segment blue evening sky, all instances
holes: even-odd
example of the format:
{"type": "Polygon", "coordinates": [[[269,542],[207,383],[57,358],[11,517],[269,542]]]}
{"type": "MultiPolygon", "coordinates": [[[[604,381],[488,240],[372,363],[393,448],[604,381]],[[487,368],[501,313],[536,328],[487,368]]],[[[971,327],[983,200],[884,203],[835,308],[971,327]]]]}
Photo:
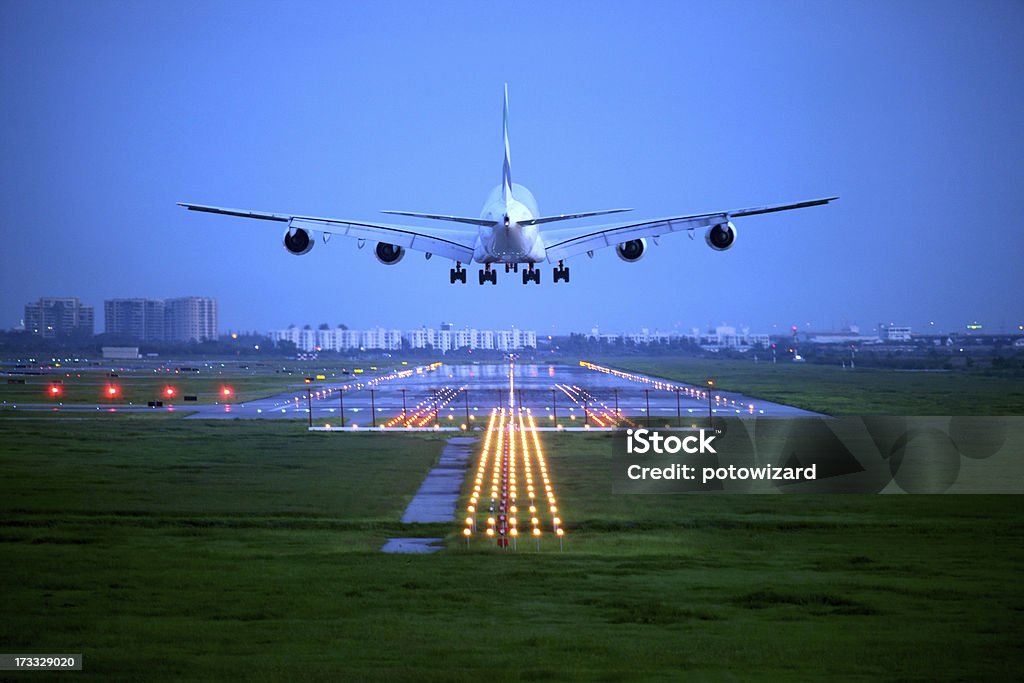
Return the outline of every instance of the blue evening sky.
{"type": "Polygon", "coordinates": [[[78,296],[96,307],[99,332],[104,298],[205,295],[219,298],[222,331],[323,323],[407,328],[447,321],[480,327],[520,326],[546,333],[579,330],[687,329],[725,322],[766,333],[790,326],[833,329],[848,321],[867,329],[882,321],[953,330],[976,318],[992,330],[1024,324],[1024,3],[1008,1],[832,2],[285,3],[281,2],[2,2],[0,6],[0,194],[3,214],[0,327],[17,325],[25,303],[40,296],[78,296]],[[839,194],[831,206],[737,220],[739,238],[731,252],[717,253],[681,234],[666,238],[638,264],[621,263],[611,250],[570,260],[572,283],[553,286],[547,266],[540,287],[500,273],[498,287],[476,285],[449,286],[447,261],[412,253],[391,269],[340,237],[298,259],[285,253],[276,224],[185,212],[176,201],[380,221],[379,208],[478,216],[484,197],[501,178],[501,84],[510,83],[513,178],[533,190],[544,214],[627,206],[650,218],[839,194]]]}

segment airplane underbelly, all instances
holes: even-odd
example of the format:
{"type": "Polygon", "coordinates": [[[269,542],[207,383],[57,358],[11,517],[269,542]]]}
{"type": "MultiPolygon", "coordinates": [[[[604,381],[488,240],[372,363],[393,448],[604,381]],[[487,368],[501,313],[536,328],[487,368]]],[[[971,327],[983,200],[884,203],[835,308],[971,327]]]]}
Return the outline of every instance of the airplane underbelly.
{"type": "Polygon", "coordinates": [[[545,253],[537,231],[535,227],[523,228],[514,225],[508,228],[502,226],[483,230],[478,238],[474,253],[474,261],[481,263],[535,263],[545,260],[545,253]]]}

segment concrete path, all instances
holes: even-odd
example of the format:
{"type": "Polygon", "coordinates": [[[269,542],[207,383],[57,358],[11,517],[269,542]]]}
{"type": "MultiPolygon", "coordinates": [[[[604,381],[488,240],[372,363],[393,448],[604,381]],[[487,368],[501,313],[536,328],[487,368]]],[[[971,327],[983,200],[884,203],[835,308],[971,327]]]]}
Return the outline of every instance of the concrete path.
{"type": "Polygon", "coordinates": [[[478,439],[471,437],[454,437],[449,439],[441,455],[439,463],[430,471],[401,518],[401,523],[441,523],[453,521],[458,497],[465,475],[466,470],[473,456],[474,446],[478,439]]]}
{"type": "Polygon", "coordinates": [[[443,549],[443,538],[395,538],[393,539],[388,539],[387,543],[380,550],[386,553],[431,553],[443,549]]]}
{"type": "MultiPolygon", "coordinates": [[[[406,524],[451,522],[455,515],[457,501],[466,470],[472,458],[477,439],[472,437],[454,437],[449,439],[441,455],[439,462],[428,474],[402,516],[401,522],[406,524]]],[[[392,538],[381,548],[383,553],[431,553],[443,548],[443,538],[392,538]]]]}

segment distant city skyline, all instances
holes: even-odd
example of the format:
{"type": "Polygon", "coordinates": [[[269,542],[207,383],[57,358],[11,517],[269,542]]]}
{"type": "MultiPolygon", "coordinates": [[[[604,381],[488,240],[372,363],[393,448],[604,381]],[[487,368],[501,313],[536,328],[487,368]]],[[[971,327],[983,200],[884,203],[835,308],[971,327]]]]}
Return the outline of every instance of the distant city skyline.
{"type": "Polygon", "coordinates": [[[1024,297],[1019,297],[1024,232],[1013,227],[1024,212],[1024,92],[1016,76],[1024,71],[1024,4],[1008,0],[871,3],[760,3],[554,3],[422,5],[310,2],[38,3],[13,0],[0,4],[0,90],[18,95],[0,99],[0,193],[6,259],[0,273],[0,325],[16,326],[25,303],[41,296],[77,296],[92,306],[134,294],[163,300],[199,292],[218,298],[222,329],[263,330],[308,320],[409,328],[457,317],[486,329],[529,328],[544,336],[601,327],[624,331],[646,326],[675,330],[727,323],[769,333],[789,327],[839,329],[845,320],[866,329],[882,321],[952,332],[975,320],[996,331],[1024,324],[1024,297]],[[531,189],[546,216],[597,208],[636,207],[630,218],[654,218],[836,195],[830,205],[736,220],[737,244],[725,253],[709,250],[702,236],[664,235],[638,263],[624,263],[610,249],[569,259],[572,282],[553,285],[548,263],[537,286],[499,271],[497,286],[449,285],[449,262],[411,253],[394,267],[378,264],[372,247],[339,236],[298,258],[284,253],[281,224],[186,212],[177,201],[386,222],[380,208],[473,216],[502,175],[502,83],[509,91],[513,179],[531,189]],[[494,50],[494,35],[480,26],[502,26],[509,36],[529,36],[530,49],[494,50]]]}
{"type": "MultiPolygon", "coordinates": [[[[795,324],[800,332],[839,332],[856,327],[863,331],[874,331],[881,325],[909,326],[917,334],[937,334],[970,331],[969,326],[980,324],[980,331],[1003,334],[1024,333],[1024,319],[1018,322],[1008,320],[990,321],[973,318],[945,325],[936,320],[913,320],[907,317],[859,321],[836,317],[821,323],[801,319],[791,322],[778,322],[760,326],[739,321],[727,315],[702,322],[695,321],[653,322],[650,316],[643,318],[646,312],[638,311],[637,323],[616,326],[594,323],[573,328],[553,326],[546,330],[534,325],[499,324],[491,325],[485,323],[486,316],[467,318],[463,323],[456,319],[451,323],[455,329],[468,328],[505,328],[534,329],[539,335],[587,333],[596,326],[603,332],[618,334],[630,334],[646,328],[653,332],[688,332],[694,328],[704,331],[712,331],[719,326],[728,326],[762,334],[786,334],[795,324]]],[[[356,320],[346,320],[343,314],[314,317],[309,320],[293,321],[283,324],[279,321],[250,327],[232,324],[230,312],[226,314],[216,297],[177,296],[164,300],[135,296],[120,296],[93,303],[71,294],[58,297],[40,297],[39,300],[78,299],[83,306],[93,309],[92,320],[97,331],[112,331],[107,320],[111,302],[150,301],[184,301],[192,299],[212,300],[214,308],[211,327],[205,328],[221,334],[233,332],[255,332],[265,335],[269,330],[284,329],[293,325],[300,328],[309,325],[314,328],[325,323],[332,328],[342,325],[355,329],[375,328],[402,329],[441,326],[441,319],[425,320],[409,325],[396,322],[392,319],[378,318],[367,324],[361,324],[356,320]]],[[[1,329],[17,329],[26,319],[22,317],[1,329]]]]}

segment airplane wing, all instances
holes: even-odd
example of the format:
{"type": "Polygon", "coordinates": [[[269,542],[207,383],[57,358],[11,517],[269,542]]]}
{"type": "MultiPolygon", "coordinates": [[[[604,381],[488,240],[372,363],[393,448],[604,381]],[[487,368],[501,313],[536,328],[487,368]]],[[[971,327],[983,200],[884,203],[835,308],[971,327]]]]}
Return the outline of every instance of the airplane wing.
{"type": "Polygon", "coordinates": [[[646,237],[654,237],[681,231],[691,231],[701,228],[708,228],[727,222],[733,218],[802,208],[827,204],[839,197],[829,197],[787,204],[781,204],[718,212],[582,228],[572,230],[546,231],[543,234],[548,262],[556,262],[583,253],[646,237]]]}
{"type": "Polygon", "coordinates": [[[472,260],[474,242],[476,235],[463,232],[433,230],[428,232],[420,228],[327,218],[263,212],[185,203],[178,203],[189,210],[263,220],[280,223],[289,229],[299,229],[322,234],[325,240],[330,236],[337,235],[383,242],[468,263],[472,260]]]}
{"type": "Polygon", "coordinates": [[[568,214],[535,218],[516,222],[519,226],[538,225],[554,222],[563,221],[609,214],[632,211],[634,209],[628,208],[614,209],[568,214]]]}
{"type": "Polygon", "coordinates": [[[389,210],[381,210],[381,213],[420,218],[469,224],[480,226],[493,226],[497,225],[497,221],[476,218],[434,214],[389,210]]]}

